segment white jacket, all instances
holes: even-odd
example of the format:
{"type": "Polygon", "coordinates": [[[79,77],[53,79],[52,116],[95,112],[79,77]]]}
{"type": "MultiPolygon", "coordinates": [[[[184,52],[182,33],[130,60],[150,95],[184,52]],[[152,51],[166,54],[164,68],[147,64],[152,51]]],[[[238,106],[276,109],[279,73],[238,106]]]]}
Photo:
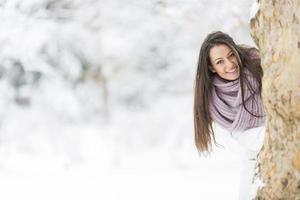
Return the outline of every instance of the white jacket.
{"type": "Polygon", "coordinates": [[[214,123],[213,125],[216,141],[218,143],[224,147],[237,154],[241,157],[242,163],[242,167],[240,177],[240,184],[239,195],[238,200],[250,200],[254,198],[256,194],[256,192],[258,185],[253,183],[253,179],[255,172],[255,167],[257,160],[257,155],[260,151],[262,147],[264,141],[265,131],[265,126],[258,127],[249,129],[244,131],[235,131],[231,132],[222,128],[219,124],[214,123]]]}
{"type": "Polygon", "coordinates": [[[251,159],[256,158],[257,155],[261,149],[264,141],[265,131],[265,125],[263,126],[257,127],[242,131],[233,131],[231,132],[225,129],[216,123],[213,123],[213,127],[217,143],[221,144],[224,148],[228,149],[234,153],[242,154],[241,155],[243,160],[244,159],[251,159]]]}

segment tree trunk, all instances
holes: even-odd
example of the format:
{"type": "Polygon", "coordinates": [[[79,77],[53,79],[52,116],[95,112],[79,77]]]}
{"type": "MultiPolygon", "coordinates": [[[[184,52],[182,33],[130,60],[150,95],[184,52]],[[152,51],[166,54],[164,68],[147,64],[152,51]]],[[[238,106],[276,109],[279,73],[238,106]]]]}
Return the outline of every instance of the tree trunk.
{"type": "Polygon", "coordinates": [[[262,66],[264,71],[262,95],[267,115],[267,125],[264,145],[260,154],[258,163],[259,177],[263,184],[257,191],[256,200],[300,200],[300,96],[300,0],[259,0],[260,7],[255,17],[251,19],[251,34],[260,50],[262,66]]]}

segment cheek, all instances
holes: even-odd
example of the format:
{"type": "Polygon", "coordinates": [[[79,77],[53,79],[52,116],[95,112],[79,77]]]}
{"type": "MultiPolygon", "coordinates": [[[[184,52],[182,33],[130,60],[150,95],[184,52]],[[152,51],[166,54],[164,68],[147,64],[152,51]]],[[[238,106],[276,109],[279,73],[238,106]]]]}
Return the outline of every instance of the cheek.
{"type": "Polygon", "coordinates": [[[226,75],[225,71],[219,68],[218,68],[216,69],[215,69],[214,73],[220,76],[220,77],[224,77],[226,75]]]}
{"type": "Polygon", "coordinates": [[[232,61],[233,62],[237,65],[238,65],[238,62],[236,57],[234,57],[232,61]]]}
{"type": "Polygon", "coordinates": [[[215,66],[211,66],[211,68],[210,68],[213,73],[214,71],[214,73],[218,72],[218,68],[215,66]]]}
{"type": "Polygon", "coordinates": [[[222,65],[218,65],[214,67],[215,72],[219,74],[220,74],[224,73],[224,69],[225,69],[222,65]]]}

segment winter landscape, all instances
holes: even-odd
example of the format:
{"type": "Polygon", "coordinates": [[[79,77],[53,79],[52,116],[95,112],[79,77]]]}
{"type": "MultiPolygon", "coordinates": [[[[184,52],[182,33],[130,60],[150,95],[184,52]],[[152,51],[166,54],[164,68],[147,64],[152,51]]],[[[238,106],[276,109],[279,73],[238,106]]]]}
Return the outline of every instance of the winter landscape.
{"type": "Polygon", "coordinates": [[[249,32],[250,8],[255,1],[237,0],[222,1],[218,0],[150,0],[146,1],[130,0],[25,0],[0,0],[0,96],[0,199],[5,200],[77,199],[98,200],[234,200],[238,198],[239,177],[241,169],[238,143],[223,135],[217,135],[217,139],[224,147],[215,147],[211,156],[199,156],[194,143],[193,120],[193,100],[194,78],[199,50],[202,40],[210,31],[221,30],[231,34],[238,43],[254,45],[249,32]]]}

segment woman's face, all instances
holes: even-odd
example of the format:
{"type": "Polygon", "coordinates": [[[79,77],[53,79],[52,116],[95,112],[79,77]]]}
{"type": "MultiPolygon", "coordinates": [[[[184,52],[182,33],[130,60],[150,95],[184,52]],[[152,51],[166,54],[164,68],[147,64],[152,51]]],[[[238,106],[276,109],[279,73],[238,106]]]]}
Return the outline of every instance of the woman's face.
{"type": "Polygon", "coordinates": [[[239,78],[240,72],[238,62],[236,57],[232,50],[228,46],[224,44],[220,44],[211,48],[209,52],[210,61],[212,65],[212,69],[211,69],[213,73],[217,73],[221,78],[228,80],[235,80],[239,78]]]}

